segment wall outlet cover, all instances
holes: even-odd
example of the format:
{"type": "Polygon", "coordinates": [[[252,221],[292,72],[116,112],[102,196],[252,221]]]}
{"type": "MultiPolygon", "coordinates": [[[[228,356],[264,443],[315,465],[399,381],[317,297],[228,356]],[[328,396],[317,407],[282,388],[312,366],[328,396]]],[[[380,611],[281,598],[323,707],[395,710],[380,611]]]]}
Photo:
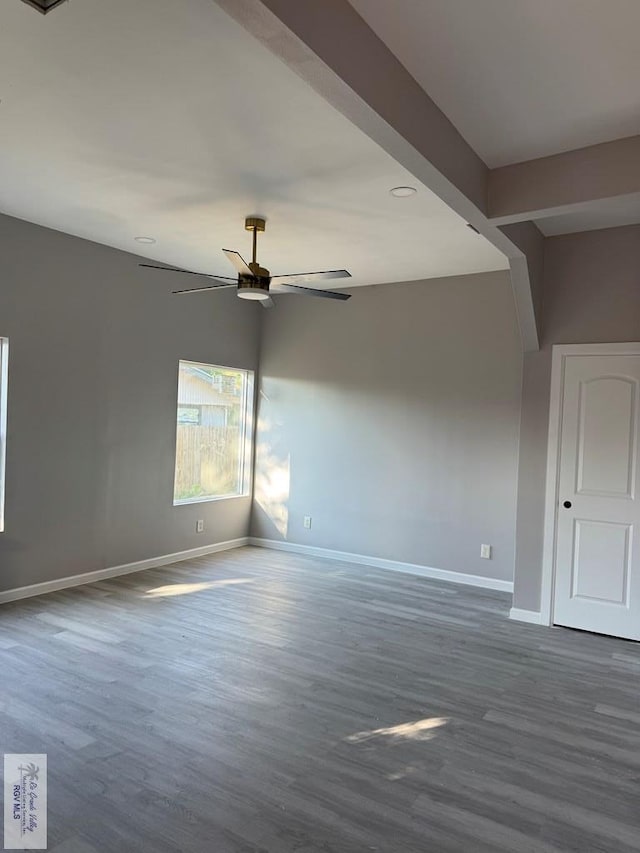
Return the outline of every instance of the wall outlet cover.
{"type": "Polygon", "coordinates": [[[492,546],[488,544],[481,544],[481,550],[480,555],[482,559],[492,559],[492,546]]]}

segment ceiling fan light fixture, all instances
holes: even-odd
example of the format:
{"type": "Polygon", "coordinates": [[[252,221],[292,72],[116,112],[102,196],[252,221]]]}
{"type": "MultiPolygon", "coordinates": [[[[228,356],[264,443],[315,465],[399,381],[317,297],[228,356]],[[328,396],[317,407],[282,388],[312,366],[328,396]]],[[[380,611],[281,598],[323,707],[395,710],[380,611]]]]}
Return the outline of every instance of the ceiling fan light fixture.
{"type": "Polygon", "coordinates": [[[238,297],[249,300],[260,301],[267,301],[270,297],[268,290],[260,286],[253,286],[239,285],[237,293],[238,297]]]}

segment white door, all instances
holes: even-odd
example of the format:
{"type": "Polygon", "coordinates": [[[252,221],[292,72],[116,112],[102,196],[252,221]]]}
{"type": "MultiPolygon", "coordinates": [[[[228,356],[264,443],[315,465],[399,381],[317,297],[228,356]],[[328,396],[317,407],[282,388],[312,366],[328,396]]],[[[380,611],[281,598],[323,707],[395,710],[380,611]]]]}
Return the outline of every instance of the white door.
{"type": "Polygon", "coordinates": [[[554,623],[595,632],[640,640],[640,498],[637,457],[638,451],[640,384],[640,355],[615,355],[571,355],[566,357],[561,412],[559,480],[556,539],[554,623]]]}

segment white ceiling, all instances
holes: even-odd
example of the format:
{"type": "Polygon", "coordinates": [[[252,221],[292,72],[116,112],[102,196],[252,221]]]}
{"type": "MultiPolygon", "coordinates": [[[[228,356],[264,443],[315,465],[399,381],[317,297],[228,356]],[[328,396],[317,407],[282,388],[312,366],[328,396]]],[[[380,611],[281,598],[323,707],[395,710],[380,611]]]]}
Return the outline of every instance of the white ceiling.
{"type": "Polygon", "coordinates": [[[640,0],[349,0],[491,168],[640,133],[638,82],[640,78],[640,0]]]}
{"type": "Polygon", "coordinates": [[[508,268],[507,259],[423,186],[412,199],[392,199],[389,189],[415,180],[209,0],[73,0],[44,17],[18,0],[2,0],[0,7],[0,209],[5,213],[179,266],[222,274],[234,274],[219,250],[225,246],[249,255],[249,236],[242,227],[245,215],[262,214],[269,219],[259,259],[275,273],[346,267],[353,273],[355,286],[508,268]],[[133,237],[151,235],[157,245],[142,248],[133,237]]]}

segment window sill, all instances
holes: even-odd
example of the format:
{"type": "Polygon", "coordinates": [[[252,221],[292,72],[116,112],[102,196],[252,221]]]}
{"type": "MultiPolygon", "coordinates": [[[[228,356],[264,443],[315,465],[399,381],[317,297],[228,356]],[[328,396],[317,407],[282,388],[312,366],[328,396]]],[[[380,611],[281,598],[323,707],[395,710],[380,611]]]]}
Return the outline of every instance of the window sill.
{"type": "Polygon", "coordinates": [[[204,503],[220,501],[224,501],[232,499],[245,499],[250,498],[250,493],[244,493],[242,494],[233,494],[217,496],[205,496],[201,497],[176,500],[173,501],[173,506],[179,506],[200,503],[204,503]]]}

